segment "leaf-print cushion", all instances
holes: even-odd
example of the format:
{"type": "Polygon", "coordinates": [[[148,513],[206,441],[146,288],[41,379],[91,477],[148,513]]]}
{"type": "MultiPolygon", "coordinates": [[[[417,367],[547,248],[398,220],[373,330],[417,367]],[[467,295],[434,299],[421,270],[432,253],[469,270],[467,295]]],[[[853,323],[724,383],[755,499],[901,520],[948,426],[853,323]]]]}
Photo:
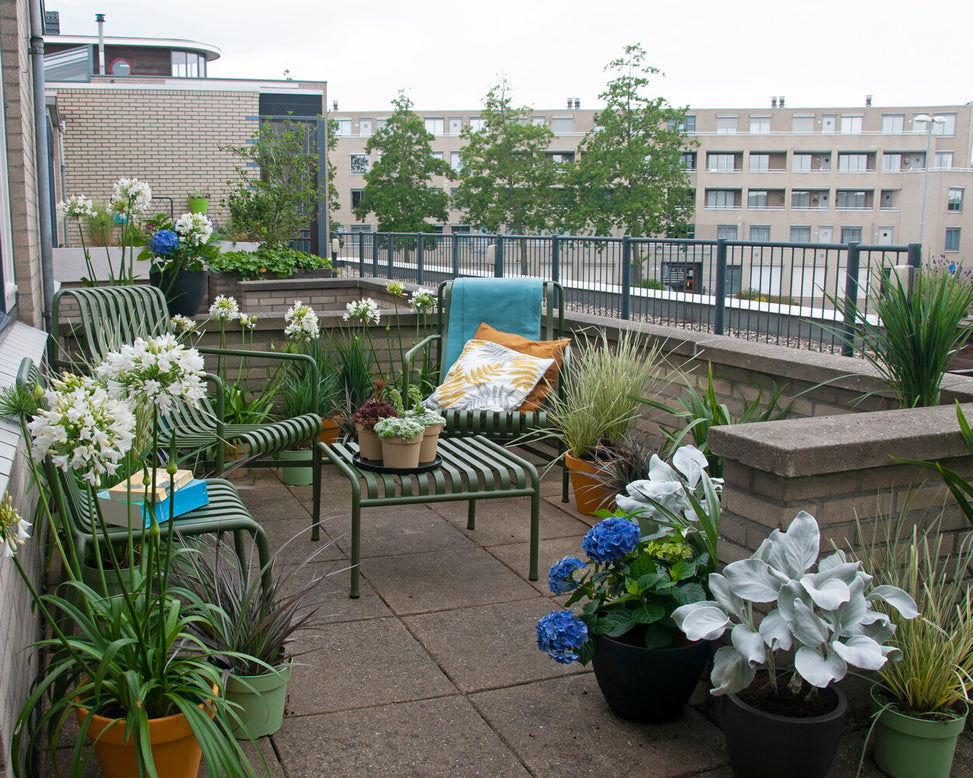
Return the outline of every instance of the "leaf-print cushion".
{"type": "Polygon", "coordinates": [[[496,343],[472,338],[465,345],[457,361],[449,370],[443,382],[426,401],[425,405],[431,409],[449,408],[467,410],[512,411],[517,409],[555,360],[535,357],[523,354],[496,343]]]}

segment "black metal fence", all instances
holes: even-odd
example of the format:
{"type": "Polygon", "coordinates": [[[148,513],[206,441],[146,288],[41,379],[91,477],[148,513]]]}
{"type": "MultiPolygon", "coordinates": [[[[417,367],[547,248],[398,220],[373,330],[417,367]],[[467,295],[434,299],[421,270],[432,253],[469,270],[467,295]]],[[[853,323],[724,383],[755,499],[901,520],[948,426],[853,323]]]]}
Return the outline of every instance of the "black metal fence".
{"type": "Polygon", "coordinates": [[[921,244],[897,245],[829,244],[593,237],[339,232],[338,265],[357,271],[359,275],[389,278],[432,286],[445,279],[463,276],[533,276],[558,281],[564,288],[568,309],[612,317],[657,323],[809,349],[852,353],[850,312],[853,306],[868,316],[870,304],[896,265],[919,266],[921,244]]]}

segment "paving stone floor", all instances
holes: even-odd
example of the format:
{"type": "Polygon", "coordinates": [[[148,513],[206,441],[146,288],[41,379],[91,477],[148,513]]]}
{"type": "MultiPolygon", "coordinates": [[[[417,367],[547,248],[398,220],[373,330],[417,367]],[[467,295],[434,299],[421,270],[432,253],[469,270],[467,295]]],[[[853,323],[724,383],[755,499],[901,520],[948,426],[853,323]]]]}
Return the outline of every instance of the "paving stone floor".
{"type": "MultiPolygon", "coordinates": [[[[702,682],[692,702],[675,722],[663,726],[635,725],[614,716],[608,708],[589,669],[557,664],[535,648],[535,620],[560,604],[546,589],[546,568],[566,554],[581,555],[580,540],[593,522],[560,502],[560,482],[555,472],[544,481],[541,513],[540,582],[528,582],[528,499],[484,500],[477,507],[477,530],[467,530],[465,502],[362,511],[362,598],[348,599],[349,486],[331,467],[324,468],[323,543],[311,543],[306,530],[310,520],[310,487],[286,487],[271,470],[235,480],[247,505],[266,528],[280,565],[292,565],[318,551],[296,578],[327,574],[315,591],[325,623],[321,631],[301,637],[297,650],[309,649],[292,675],[283,729],[260,743],[271,777],[376,776],[452,777],[481,776],[613,776],[726,778],[730,776],[717,709],[702,682]]],[[[844,738],[829,778],[855,775],[867,726],[867,714],[859,709],[844,738]]],[[[958,749],[953,776],[973,776],[973,739],[968,729],[958,749]]],[[[882,776],[866,756],[862,777],[882,776]]]]}

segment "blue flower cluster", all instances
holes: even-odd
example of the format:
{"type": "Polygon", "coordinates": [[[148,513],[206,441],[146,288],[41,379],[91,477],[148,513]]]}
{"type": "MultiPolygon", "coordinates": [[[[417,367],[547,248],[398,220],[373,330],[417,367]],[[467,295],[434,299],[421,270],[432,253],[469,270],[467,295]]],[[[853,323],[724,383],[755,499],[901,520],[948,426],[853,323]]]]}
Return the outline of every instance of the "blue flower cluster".
{"type": "Polygon", "coordinates": [[[573,579],[572,575],[574,571],[584,569],[588,566],[579,559],[569,555],[553,565],[549,571],[549,587],[552,592],[556,594],[564,594],[577,588],[578,584],[573,579]]]}
{"type": "Polygon", "coordinates": [[[620,560],[636,548],[641,537],[641,531],[637,523],[625,517],[619,516],[612,516],[603,520],[591,528],[582,541],[582,546],[590,559],[599,562],[611,562],[620,560]]]}
{"type": "Polygon", "coordinates": [[[538,648],[546,653],[557,662],[564,664],[580,660],[578,650],[588,639],[588,633],[587,626],[569,610],[553,611],[540,619],[536,626],[538,648]]]}
{"type": "Polygon", "coordinates": [[[150,242],[150,250],[157,256],[166,256],[176,250],[179,245],[179,238],[177,233],[171,230],[165,229],[156,231],[150,242]]]}

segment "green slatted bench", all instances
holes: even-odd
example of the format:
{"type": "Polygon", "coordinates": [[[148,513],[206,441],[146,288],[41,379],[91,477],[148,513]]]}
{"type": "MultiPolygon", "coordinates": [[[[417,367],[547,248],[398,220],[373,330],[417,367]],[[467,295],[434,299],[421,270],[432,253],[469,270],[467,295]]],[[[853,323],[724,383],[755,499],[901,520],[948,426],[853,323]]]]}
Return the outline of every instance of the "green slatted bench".
{"type": "Polygon", "coordinates": [[[524,496],[530,498],[530,549],[529,580],[538,580],[539,511],[540,507],[539,479],[536,468],[529,462],[507,449],[481,436],[452,438],[440,438],[438,452],[443,461],[440,467],[423,473],[401,476],[360,469],[353,463],[359,447],[354,443],[317,444],[319,448],[349,481],[352,492],[351,569],[350,598],[358,598],[360,594],[361,510],[367,508],[464,500],[468,501],[468,529],[475,529],[476,500],[524,496]]]}

